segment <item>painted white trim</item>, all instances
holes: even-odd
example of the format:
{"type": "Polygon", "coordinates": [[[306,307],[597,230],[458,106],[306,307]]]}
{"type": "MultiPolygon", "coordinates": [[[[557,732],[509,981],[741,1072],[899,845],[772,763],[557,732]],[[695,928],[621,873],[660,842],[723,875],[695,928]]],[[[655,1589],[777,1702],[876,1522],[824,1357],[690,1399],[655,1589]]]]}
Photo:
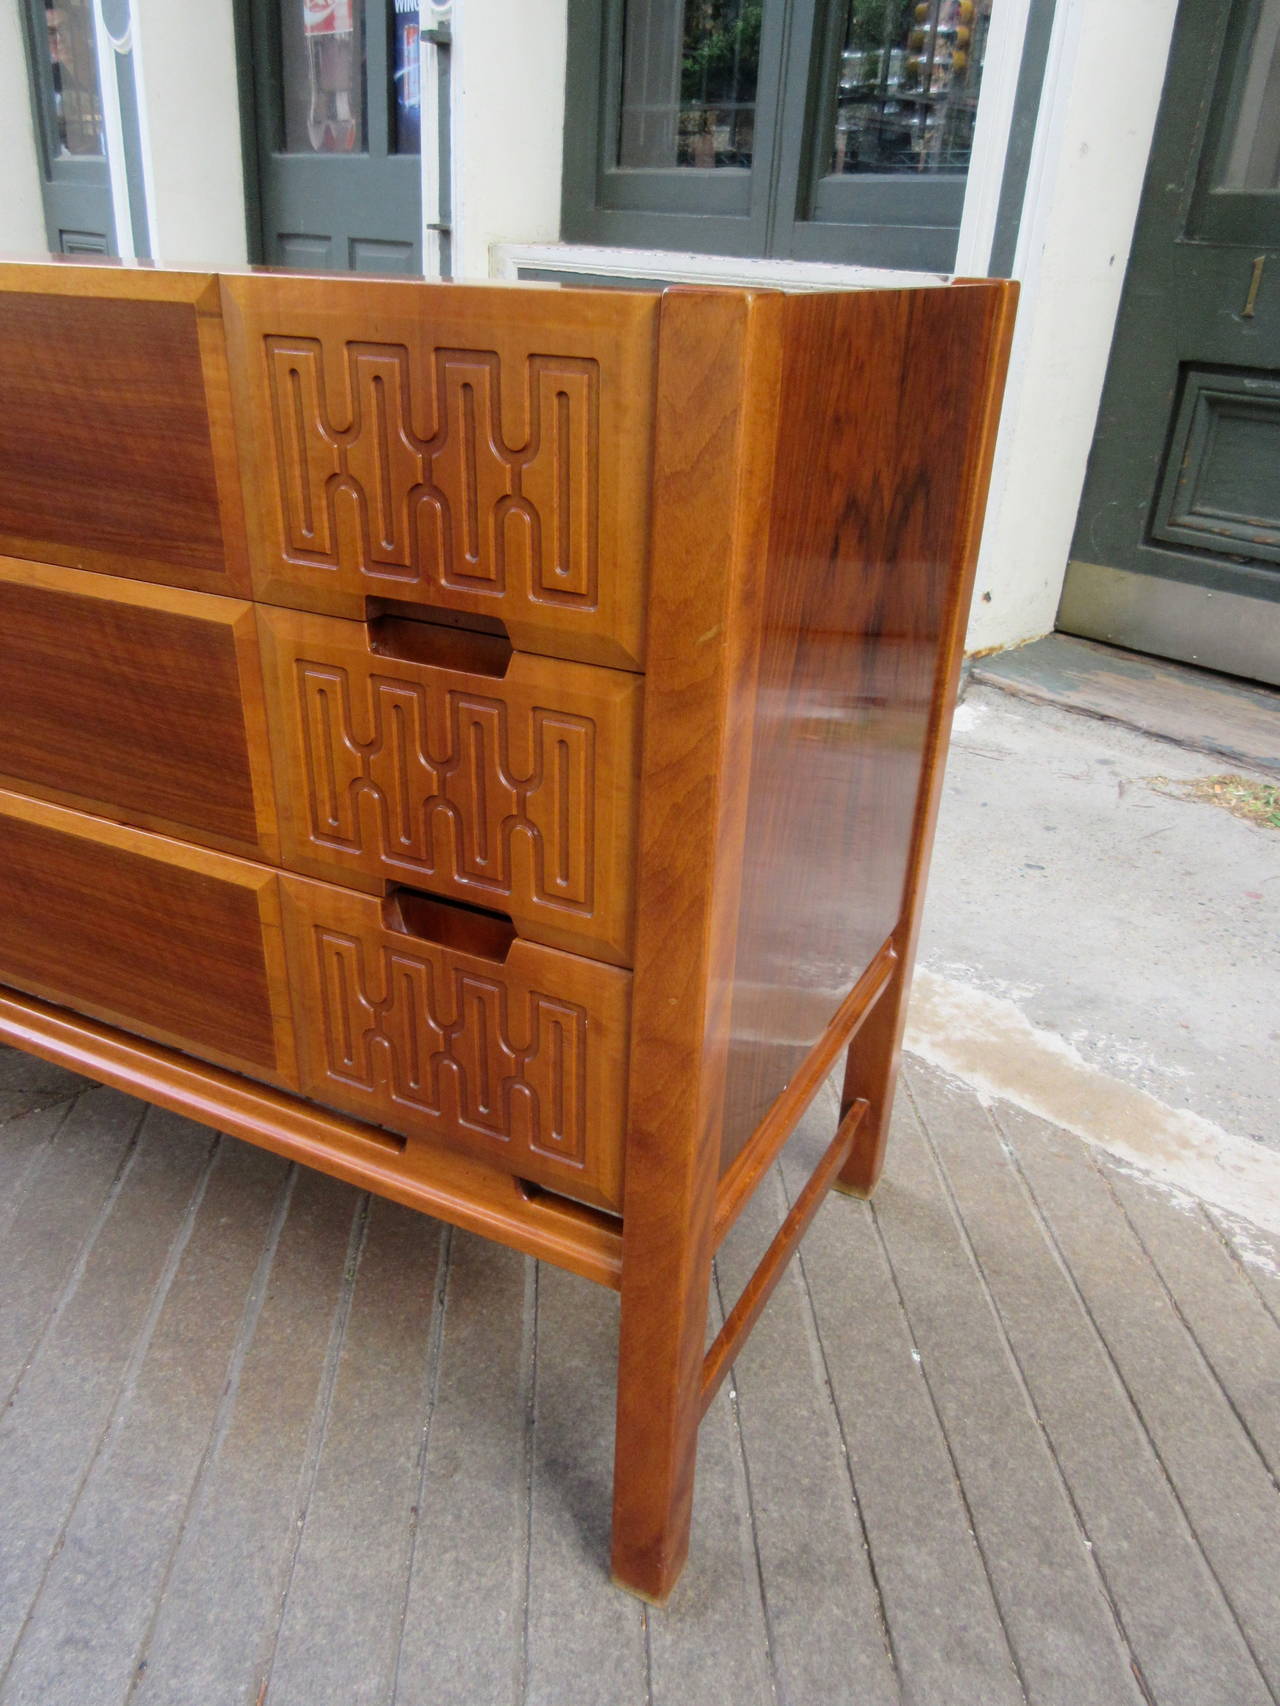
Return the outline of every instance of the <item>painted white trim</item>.
{"type": "Polygon", "coordinates": [[[995,0],[986,48],[954,270],[961,276],[984,276],[989,268],[1030,9],[1030,0],[995,0]]]}
{"type": "Polygon", "coordinates": [[[104,136],[114,222],[117,253],[123,259],[135,259],[135,251],[116,66],[116,54],[102,14],[101,0],[94,0],[92,11],[102,101],[104,136]]]}
{"type": "Polygon", "coordinates": [[[426,32],[447,23],[450,15],[424,0],[419,9],[421,204],[423,275],[429,279],[440,279],[442,275],[442,241],[440,228],[443,205],[439,140],[439,73],[441,49],[437,43],[427,39],[426,32]]]}
{"type": "Polygon", "coordinates": [[[568,273],[587,273],[620,279],[659,276],[676,282],[769,286],[801,290],[913,287],[946,284],[949,274],[786,260],[753,259],[670,251],[560,243],[497,243],[490,246],[491,277],[514,281],[521,267],[568,273]]]}

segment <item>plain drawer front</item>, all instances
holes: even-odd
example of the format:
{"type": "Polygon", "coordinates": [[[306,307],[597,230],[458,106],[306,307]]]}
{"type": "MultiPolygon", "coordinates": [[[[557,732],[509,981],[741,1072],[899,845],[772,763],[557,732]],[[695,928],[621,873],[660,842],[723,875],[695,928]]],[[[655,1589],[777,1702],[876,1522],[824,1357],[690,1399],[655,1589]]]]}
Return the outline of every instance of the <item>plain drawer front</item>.
{"type": "Polygon", "coordinates": [[[244,602],[0,557],[0,778],[7,785],[124,821],[250,856],[275,854],[274,812],[253,607],[244,602]]]}
{"type": "Polygon", "coordinates": [[[296,1089],[289,1002],[278,914],[277,874],[269,869],[11,794],[0,793],[0,982],[283,1086],[296,1089]]]}

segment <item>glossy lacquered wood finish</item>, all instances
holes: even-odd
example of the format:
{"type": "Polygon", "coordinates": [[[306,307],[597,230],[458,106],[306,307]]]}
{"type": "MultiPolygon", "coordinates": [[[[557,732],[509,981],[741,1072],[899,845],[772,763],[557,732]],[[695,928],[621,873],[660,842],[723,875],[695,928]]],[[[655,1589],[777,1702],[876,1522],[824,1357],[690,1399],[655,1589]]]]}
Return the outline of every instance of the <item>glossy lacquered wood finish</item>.
{"type": "Polygon", "coordinates": [[[621,1280],[621,1239],[617,1221],[595,1211],[525,1187],[512,1175],[424,1141],[408,1144],[392,1135],[171,1050],[30,997],[0,990],[0,1041],[297,1161],[615,1289],[621,1280]]]}
{"type": "Polygon", "coordinates": [[[48,265],[0,267],[0,553],[209,591],[244,595],[248,590],[242,508],[231,425],[217,280],[207,275],[48,265]]]}
{"type": "Polygon", "coordinates": [[[276,855],[275,813],[254,612],[249,603],[0,556],[0,785],[236,853],[272,858],[276,855]]]}
{"type": "Polygon", "coordinates": [[[953,610],[966,605],[974,545],[967,522],[985,486],[984,448],[991,435],[989,375],[1001,372],[1006,328],[995,287],[956,285],[947,289],[792,296],[780,393],[748,792],[750,801],[735,961],[722,1165],[730,1165],[822,1035],[847,992],[905,915],[914,830],[943,642],[953,610]]]}
{"type": "Polygon", "coordinates": [[[423,1136],[459,1147],[562,1194],[612,1210],[621,1206],[624,1071],[631,978],[620,969],[513,938],[492,920],[419,898],[382,900],[304,878],[282,877],[285,925],[297,1016],[304,1091],[314,1099],[413,1138],[423,1136]]]}
{"type": "Polygon", "coordinates": [[[258,598],[348,616],[362,616],[364,598],[375,596],[500,619],[519,649],[635,668],[642,651],[653,349],[658,300],[648,293],[481,289],[383,281],[260,276],[222,280],[258,598]]]}
{"type": "Polygon", "coordinates": [[[630,961],[634,819],[639,753],[640,678],[627,673],[518,653],[494,637],[417,621],[382,618],[367,624],[261,606],[259,610],[286,865],[304,873],[350,882],[368,878],[427,890],[508,914],[528,938],[625,965],[630,961]]]}
{"type": "Polygon", "coordinates": [[[270,869],[11,793],[0,793],[0,982],[218,1063],[296,1090],[292,1020],[281,932],[276,873],[270,869]]]}

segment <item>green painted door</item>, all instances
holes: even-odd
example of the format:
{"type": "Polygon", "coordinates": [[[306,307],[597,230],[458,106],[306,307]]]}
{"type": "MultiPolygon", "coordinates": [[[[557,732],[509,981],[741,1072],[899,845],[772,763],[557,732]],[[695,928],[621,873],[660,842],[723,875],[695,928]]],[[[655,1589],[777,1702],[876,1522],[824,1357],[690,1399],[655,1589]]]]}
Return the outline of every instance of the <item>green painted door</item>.
{"type": "Polygon", "coordinates": [[[1062,630],[1264,681],[1280,684],[1280,0],[1182,0],[1058,623],[1062,630]]]}
{"type": "Polygon", "coordinates": [[[248,0],[248,46],[258,174],[250,189],[261,222],[258,261],[301,269],[416,274],[421,272],[419,0],[248,0]]]}
{"type": "Polygon", "coordinates": [[[57,5],[41,0],[27,0],[23,7],[48,245],[52,252],[115,254],[117,249],[106,141],[106,132],[93,11],[90,0],[63,0],[57,5]]]}

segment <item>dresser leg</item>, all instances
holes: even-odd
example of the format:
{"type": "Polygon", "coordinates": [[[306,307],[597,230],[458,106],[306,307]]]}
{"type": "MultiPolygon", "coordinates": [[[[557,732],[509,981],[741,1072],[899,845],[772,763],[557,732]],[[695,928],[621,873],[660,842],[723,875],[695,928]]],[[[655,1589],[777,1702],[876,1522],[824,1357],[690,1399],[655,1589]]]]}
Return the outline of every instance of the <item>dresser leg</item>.
{"type": "Polygon", "coordinates": [[[898,1073],[909,986],[909,959],[900,958],[892,977],[876,1005],[860,1027],[849,1047],[840,1112],[841,1120],[855,1101],[864,1097],[869,1107],[858,1129],[852,1151],[836,1181],[836,1190],[865,1199],[873,1193],[882,1169],[898,1073]]]}
{"type": "Polygon", "coordinates": [[[615,1447],[612,1552],[612,1578],[620,1586],[654,1604],[664,1604],[683,1570],[689,1544],[710,1278],[709,1226],[706,1238],[695,1238],[683,1253],[670,1249],[642,1264],[627,1265],[625,1237],[618,1370],[617,1429],[615,1447]]]}

